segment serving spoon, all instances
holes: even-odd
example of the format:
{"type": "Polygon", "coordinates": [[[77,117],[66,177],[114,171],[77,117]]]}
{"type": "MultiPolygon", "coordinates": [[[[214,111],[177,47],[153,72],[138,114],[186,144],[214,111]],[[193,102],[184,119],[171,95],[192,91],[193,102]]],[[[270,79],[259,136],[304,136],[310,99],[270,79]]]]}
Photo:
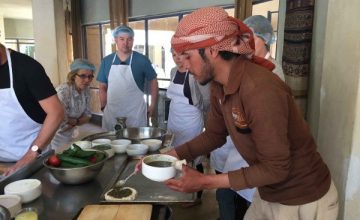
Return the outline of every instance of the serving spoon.
{"type": "Polygon", "coordinates": [[[129,179],[140,171],[140,167],[139,166],[135,166],[135,170],[128,176],[124,179],[120,180],[116,182],[115,187],[122,187],[129,179]]]}

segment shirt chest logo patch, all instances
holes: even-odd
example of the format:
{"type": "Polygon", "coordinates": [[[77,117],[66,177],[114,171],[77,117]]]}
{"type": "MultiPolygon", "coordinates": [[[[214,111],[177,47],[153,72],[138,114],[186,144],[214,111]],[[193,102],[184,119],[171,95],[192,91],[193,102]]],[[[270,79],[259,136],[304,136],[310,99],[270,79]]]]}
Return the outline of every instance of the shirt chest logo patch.
{"type": "Polygon", "coordinates": [[[248,121],[247,123],[246,119],[240,110],[240,108],[233,107],[232,110],[232,116],[234,120],[234,123],[238,132],[243,133],[250,133],[251,131],[251,130],[248,125],[248,121]]]}

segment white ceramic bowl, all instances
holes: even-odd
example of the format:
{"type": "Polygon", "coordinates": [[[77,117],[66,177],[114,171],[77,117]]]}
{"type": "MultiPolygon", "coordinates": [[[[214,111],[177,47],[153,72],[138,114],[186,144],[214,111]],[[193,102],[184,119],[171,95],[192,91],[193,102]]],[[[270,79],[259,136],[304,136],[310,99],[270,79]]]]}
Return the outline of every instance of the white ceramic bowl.
{"type": "Polygon", "coordinates": [[[142,162],[142,166],[141,170],[143,175],[151,180],[161,182],[172,178],[175,177],[176,173],[176,169],[172,165],[173,162],[178,161],[175,157],[169,155],[163,154],[153,154],[147,156],[143,158],[142,162]],[[158,164],[160,163],[165,167],[160,167],[162,166],[158,164]],[[153,165],[152,162],[156,162],[153,165]]]}
{"type": "Polygon", "coordinates": [[[144,139],[146,140],[142,140],[141,143],[149,146],[149,151],[155,151],[159,149],[161,147],[162,141],[158,139],[144,139]]]}
{"type": "Polygon", "coordinates": [[[1,205],[8,209],[10,213],[12,219],[13,218],[14,218],[16,214],[21,208],[21,197],[17,195],[0,195],[0,205],[1,205]]]}
{"type": "Polygon", "coordinates": [[[75,144],[81,148],[84,149],[88,149],[92,147],[92,143],[89,141],[77,141],[73,143],[75,144]]]}
{"type": "Polygon", "coordinates": [[[126,149],[127,154],[130,156],[142,156],[146,154],[148,150],[148,146],[143,144],[130,144],[126,149]]]}
{"type": "Polygon", "coordinates": [[[101,144],[93,146],[93,148],[87,150],[93,150],[93,149],[97,150],[101,150],[106,152],[108,156],[108,158],[110,158],[114,156],[115,152],[114,148],[111,145],[107,144],[102,144],[100,145],[101,144]]]}
{"type": "Polygon", "coordinates": [[[106,144],[110,145],[111,144],[111,140],[109,139],[102,138],[100,139],[95,139],[91,141],[93,142],[91,142],[93,147],[97,145],[101,145],[106,144]]]}
{"type": "Polygon", "coordinates": [[[21,197],[21,202],[24,203],[30,202],[34,200],[40,196],[41,194],[41,183],[39,180],[35,179],[22,179],[24,180],[20,180],[10,183],[4,187],[4,193],[7,195],[17,195],[21,197]]]}
{"type": "Polygon", "coordinates": [[[111,145],[115,151],[115,153],[120,153],[118,154],[125,153],[128,146],[129,145],[131,144],[131,141],[127,139],[118,139],[111,141],[111,145]]]}

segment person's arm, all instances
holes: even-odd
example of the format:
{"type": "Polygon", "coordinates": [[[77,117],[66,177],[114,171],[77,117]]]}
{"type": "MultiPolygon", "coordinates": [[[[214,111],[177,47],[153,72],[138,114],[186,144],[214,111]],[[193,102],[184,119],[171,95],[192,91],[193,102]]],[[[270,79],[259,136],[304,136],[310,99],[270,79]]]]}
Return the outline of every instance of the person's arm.
{"type": "Polygon", "coordinates": [[[86,107],[83,113],[80,117],[76,119],[76,125],[82,125],[89,122],[91,118],[92,112],[91,114],[90,104],[91,98],[90,93],[90,89],[88,88],[84,91],[86,103],[86,107]]]}
{"type": "Polygon", "coordinates": [[[156,109],[158,96],[158,83],[156,78],[152,80],[151,80],[149,84],[150,84],[151,103],[148,109],[148,115],[149,117],[153,117],[156,109]]]}
{"type": "Polygon", "coordinates": [[[230,188],[229,178],[227,174],[204,174],[197,171],[183,164],[182,171],[182,176],[178,179],[170,179],[164,182],[170,189],[181,192],[188,192],[186,193],[196,192],[205,189],[210,190],[208,189],[226,188],[230,188]]]}
{"type": "Polygon", "coordinates": [[[40,105],[47,115],[42,126],[40,131],[38,135],[35,139],[30,146],[25,146],[29,148],[29,149],[25,155],[13,166],[9,167],[3,174],[8,175],[14,172],[18,169],[29,163],[34,160],[35,160],[38,155],[37,152],[30,151],[31,146],[36,145],[42,150],[49,144],[60,124],[63,120],[64,116],[64,111],[63,107],[56,94],[49,97],[39,101],[40,105]]]}
{"type": "Polygon", "coordinates": [[[102,110],[104,109],[107,103],[107,84],[103,83],[99,83],[99,94],[101,109],[102,110]]]}
{"type": "Polygon", "coordinates": [[[99,85],[99,91],[100,107],[102,111],[105,107],[107,103],[107,89],[109,72],[112,64],[107,61],[109,56],[113,57],[113,54],[104,58],[101,63],[98,74],[96,80],[98,81],[99,85]]]}

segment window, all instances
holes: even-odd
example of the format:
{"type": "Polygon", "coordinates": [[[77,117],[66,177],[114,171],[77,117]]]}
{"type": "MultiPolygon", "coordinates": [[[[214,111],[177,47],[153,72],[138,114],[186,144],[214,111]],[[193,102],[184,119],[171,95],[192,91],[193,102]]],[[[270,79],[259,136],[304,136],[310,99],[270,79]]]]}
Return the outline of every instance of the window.
{"type": "MultiPolygon", "coordinates": [[[[147,56],[152,63],[158,75],[159,87],[161,88],[165,88],[169,85],[171,68],[175,66],[170,51],[170,41],[172,36],[176,29],[179,20],[189,12],[178,13],[159,16],[148,16],[141,18],[129,18],[129,26],[134,30],[135,34],[133,50],[134,50],[147,56]]],[[[111,33],[110,24],[106,23],[107,24],[100,24],[85,26],[84,30],[86,43],[85,56],[98,67],[103,57],[111,53],[115,47],[111,33]]],[[[253,15],[262,15],[268,18],[272,23],[275,34],[277,36],[278,13],[279,0],[260,0],[256,1],[253,1],[253,15]]],[[[230,16],[234,16],[234,8],[228,5],[225,9],[230,16]]],[[[275,57],[276,51],[276,42],[271,45],[271,51],[272,57],[275,57]]]]}
{"type": "Polygon", "coordinates": [[[34,40],[32,39],[14,39],[8,38],[6,39],[5,40],[5,46],[13,50],[27,55],[33,58],[35,58],[35,49],[34,40]]]}
{"type": "Polygon", "coordinates": [[[164,18],[150,19],[148,22],[148,30],[149,36],[148,40],[149,44],[149,58],[152,63],[154,68],[157,73],[159,82],[159,88],[166,88],[169,86],[170,74],[171,69],[176,66],[173,61],[171,53],[171,38],[175,32],[179,20],[179,16],[173,16],[164,18]]]}

